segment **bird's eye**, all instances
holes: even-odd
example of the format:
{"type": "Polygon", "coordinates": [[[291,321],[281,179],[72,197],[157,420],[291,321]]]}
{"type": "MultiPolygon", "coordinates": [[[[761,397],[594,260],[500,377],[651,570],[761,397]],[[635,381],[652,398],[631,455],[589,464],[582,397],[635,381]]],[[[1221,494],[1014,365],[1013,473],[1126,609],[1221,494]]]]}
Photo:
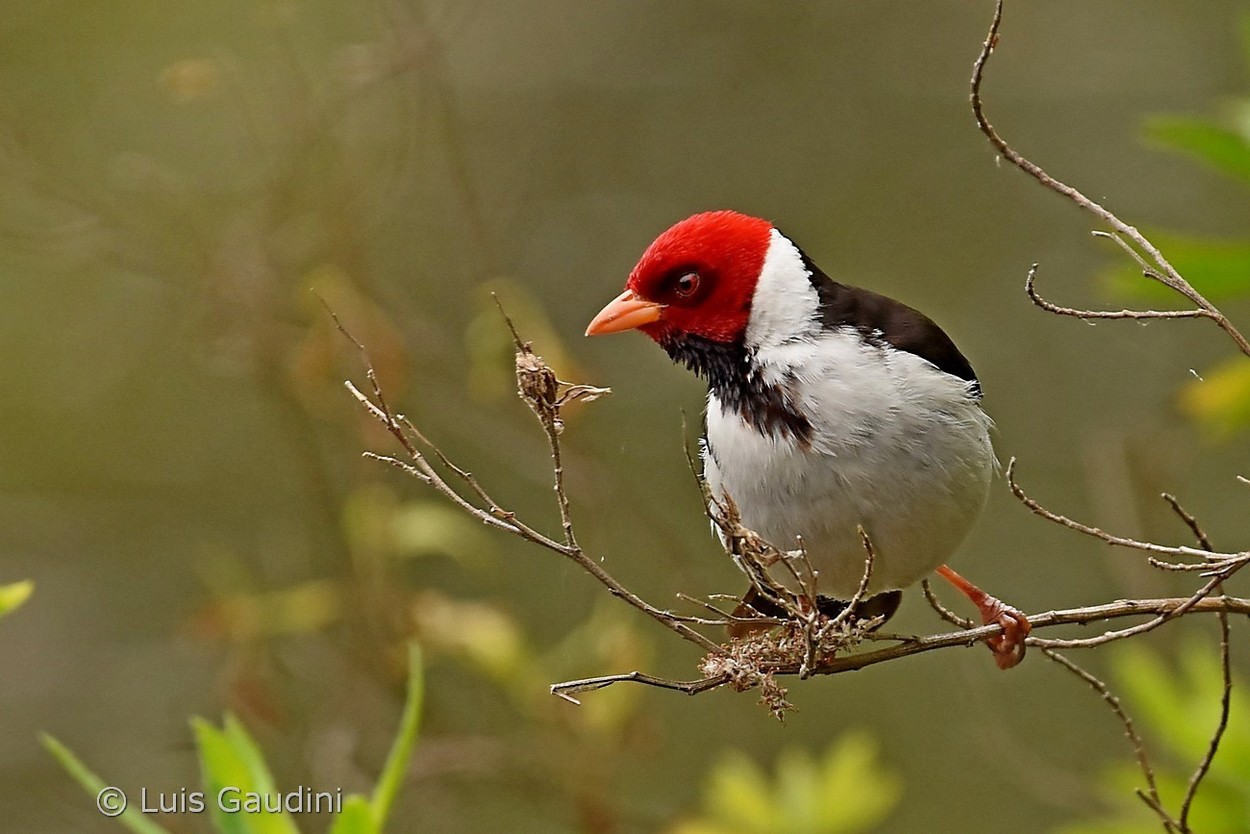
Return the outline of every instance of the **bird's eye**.
{"type": "Polygon", "coordinates": [[[698,288],[700,279],[698,274],[692,272],[683,274],[677,279],[674,285],[674,290],[677,295],[682,298],[688,298],[694,294],[698,288]]]}

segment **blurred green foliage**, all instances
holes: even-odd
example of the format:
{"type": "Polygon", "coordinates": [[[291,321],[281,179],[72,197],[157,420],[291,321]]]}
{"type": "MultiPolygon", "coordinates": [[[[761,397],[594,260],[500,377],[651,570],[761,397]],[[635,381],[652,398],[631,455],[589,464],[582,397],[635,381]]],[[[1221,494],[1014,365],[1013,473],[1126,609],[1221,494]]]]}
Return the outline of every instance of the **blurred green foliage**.
{"type": "MultiPolygon", "coordinates": [[[[1148,139],[1162,148],[1183,154],[1250,188],[1250,96],[1227,101],[1215,117],[1159,116],[1148,120],[1145,131],[1148,139]]],[[[1213,303],[1250,297],[1250,240],[1214,240],[1173,233],[1151,233],[1150,238],[1182,275],[1213,303]]],[[[1250,426],[1250,365],[1241,355],[1222,362],[1182,389],[1179,398],[1180,409],[1215,439],[1224,439],[1250,426]]],[[[1157,281],[1143,280],[1141,271],[1131,265],[1109,269],[1107,280],[1117,293],[1150,304],[1177,298],[1175,293],[1157,281]]],[[[1242,29],[1243,45],[1250,65],[1250,17],[1245,18],[1242,29]]]]}
{"type": "Polygon", "coordinates": [[[26,580],[0,586],[0,617],[7,615],[22,605],[31,595],[34,589],[34,582],[26,580]]]}
{"type": "MultiPolygon", "coordinates": [[[[1160,758],[1155,747],[1150,747],[1160,797],[1164,807],[1175,810],[1180,808],[1192,772],[1207,750],[1219,717],[1223,680],[1218,654],[1208,645],[1193,642],[1183,647],[1178,667],[1171,670],[1160,655],[1136,643],[1125,643],[1114,657],[1114,669],[1120,692],[1148,743],[1158,740],[1165,755],[1160,758]]],[[[1250,707],[1244,697],[1236,697],[1250,682],[1235,678],[1229,723],[1211,767],[1194,798],[1189,819],[1191,829],[1206,834],[1243,834],[1250,829],[1250,707]]],[[[1135,834],[1158,829],[1158,819],[1133,793],[1143,779],[1136,762],[1124,761],[1105,772],[1098,791],[1112,811],[1099,819],[1063,827],[1060,834],[1135,834]]]]}
{"type": "MultiPolygon", "coordinates": [[[[258,745],[236,717],[227,713],[221,728],[196,716],[191,722],[199,755],[205,797],[204,805],[218,834],[300,834],[294,819],[283,811],[233,812],[220,807],[215,798],[223,788],[235,788],[240,795],[252,793],[273,796],[281,793],[258,745]]],[[[342,805],[329,828],[330,834],[381,834],[401,786],[418,736],[424,693],[423,659],[419,645],[414,642],[409,647],[407,694],[400,725],[372,796],[357,794],[343,796],[342,805]]],[[[70,749],[50,735],[43,735],[44,745],[68,772],[93,798],[106,789],[107,783],[85,766],[70,749]]],[[[131,802],[115,819],[134,834],[170,834],[131,802]]]]}
{"type": "Polygon", "coordinates": [[[751,759],[738,751],[727,753],[713,767],[707,779],[702,815],[674,826],[670,834],[852,834],[869,831],[883,821],[898,803],[901,793],[901,781],[878,761],[878,744],[867,733],[852,732],[832,742],[821,759],[794,748],[783,751],[777,763],[775,779],[771,780],[751,759]]]}

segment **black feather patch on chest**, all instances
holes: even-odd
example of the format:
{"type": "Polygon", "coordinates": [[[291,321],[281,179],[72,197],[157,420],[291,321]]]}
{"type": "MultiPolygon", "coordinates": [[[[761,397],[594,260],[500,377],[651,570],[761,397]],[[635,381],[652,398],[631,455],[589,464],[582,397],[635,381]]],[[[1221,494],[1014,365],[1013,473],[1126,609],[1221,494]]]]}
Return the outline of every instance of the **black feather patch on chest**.
{"type": "Polygon", "coordinates": [[[824,274],[804,253],[800,253],[811,283],[818,293],[821,322],[826,329],[849,326],[855,328],[867,342],[887,345],[895,349],[914,354],[934,365],[937,369],[970,383],[972,396],[979,399],[981,388],[973,368],[946,333],[924,314],[898,301],[867,290],[837,283],[824,274]]]}
{"type": "Polygon", "coordinates": [[[787,384],[769,384],[762,381],[742,340],[728,343],[714,341],[693,335],[665,338],[660,344],[673,360],[682,364],[707,381],[709,388],[725,409],[736,413],[760,434],[793,439],[803,447],[810,445],[813,426],[795,405],[797,398],[787,384]]]}

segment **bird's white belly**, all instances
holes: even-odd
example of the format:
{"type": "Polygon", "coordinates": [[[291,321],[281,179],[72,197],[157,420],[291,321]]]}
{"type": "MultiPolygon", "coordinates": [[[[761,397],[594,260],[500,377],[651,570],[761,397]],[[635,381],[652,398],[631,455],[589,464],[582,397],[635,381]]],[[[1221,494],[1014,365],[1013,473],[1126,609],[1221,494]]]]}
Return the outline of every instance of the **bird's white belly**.
{"type": "Polygon", "coordinates": [[[708,406],[705,475],[714,494],[728,493],[739,506],[744,524],[779,548],[793,550],[800,535],[819,576],[820,593],[846,598],[855,592],[862,578],[865,553],[856,528],[862,525],[872,541],[876,556],[869,590],[875,592],[910,586],[949,559],[971,528],[983,506],[996,463],[988,433],[991,422],[968,393],[965,384],[912,354],[865,346],[848,336],[845,345],[824,343],[818,355],[799,356],[788,371],[802,400],[796,404],[812,419],[813,433],[806,443],[784,433],[762,434],[711,395],[708,406]]]}

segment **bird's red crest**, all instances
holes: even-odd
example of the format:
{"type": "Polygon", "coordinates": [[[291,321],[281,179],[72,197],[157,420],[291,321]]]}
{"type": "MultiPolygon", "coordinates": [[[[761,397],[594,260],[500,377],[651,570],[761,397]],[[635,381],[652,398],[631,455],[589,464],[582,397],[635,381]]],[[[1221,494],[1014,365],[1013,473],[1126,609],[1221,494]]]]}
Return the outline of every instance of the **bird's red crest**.
{"type": "Polygon", "coordinates": [[[669,335],[694,335],[720,342],[732,342],[742,337],[746,328],[755,287],[771,240],[772,223],[730,210],[699,213],[679,222],[661,234],[648,248],[630,275],[626,288],[640,298],[665,305],[663,318],[639,328],[658,341],[669,335]]]}

